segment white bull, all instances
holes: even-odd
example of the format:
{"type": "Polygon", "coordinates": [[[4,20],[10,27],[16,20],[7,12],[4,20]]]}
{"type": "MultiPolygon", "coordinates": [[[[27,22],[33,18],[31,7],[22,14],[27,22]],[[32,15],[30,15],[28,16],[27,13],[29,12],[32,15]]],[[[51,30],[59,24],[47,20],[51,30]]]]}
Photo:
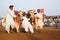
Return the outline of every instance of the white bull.
{"type": "Polygon", "coordinates": [[[38,27],[43,28],[44,23],[43,22],[43,15],[39,13],[38,12],[35,16],[35,21],[36,25],[35,23],[36,27],[37,30],[38,27]]]}

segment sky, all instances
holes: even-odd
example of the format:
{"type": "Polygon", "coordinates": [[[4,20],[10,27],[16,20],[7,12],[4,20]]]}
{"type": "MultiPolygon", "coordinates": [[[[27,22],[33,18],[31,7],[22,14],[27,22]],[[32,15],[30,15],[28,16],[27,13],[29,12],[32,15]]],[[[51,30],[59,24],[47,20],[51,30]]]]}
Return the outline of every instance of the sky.
{"type": "Polygon", "coordinates": [[[14,9],[25,11],[27,11],[31,9],[35,10],[39,9],[44,8],[44,14],[49,15],[47,16],[54,15],[60,15],[60,0],[0,0],[0,17],[6,17],[9,5],[14,5],[14,9]]]}

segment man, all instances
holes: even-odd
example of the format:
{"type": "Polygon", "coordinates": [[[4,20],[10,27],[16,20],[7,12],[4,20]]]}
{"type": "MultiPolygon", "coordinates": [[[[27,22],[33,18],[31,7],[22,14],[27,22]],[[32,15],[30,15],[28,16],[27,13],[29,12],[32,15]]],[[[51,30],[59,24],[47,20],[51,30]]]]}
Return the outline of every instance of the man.
{"type": "Polygon", "coordinates": [[[24,16],[23,12],[19,12],[19,13],[23,20],[22,21],[22,26],[25,30],[25,32],[29,32],[30,31],[32,33],[34,33],[33,27],[32,26],[25,15],[24,16]]]}
{"type": "Polygon", "coordinates": [[[43,16],[40,12],[40,9],[38,9],[37,12],[38,12],[35,16],[35,20],[36,30],[39,26],[41,30],[42,27],[43,28],[44,23],[43,22],[43,16]]]}
{"type": "Polygon", "coordinates": [[[33,27],[34,29],[35,23],[35,17],[34,19],[35,11],[33,10],[29,10],[27,16],[29,21],[33,27]]]}
{"type": "Polygon", "coordinates": [[[16,17],[14,14],[13,5],[10,5],[9,8],[8,13],[6,19],[6,25],[5,29],[9,34],[10,32],[10,25],[13,30],[15,24],[14,23],[14,17],[16,17]]]}

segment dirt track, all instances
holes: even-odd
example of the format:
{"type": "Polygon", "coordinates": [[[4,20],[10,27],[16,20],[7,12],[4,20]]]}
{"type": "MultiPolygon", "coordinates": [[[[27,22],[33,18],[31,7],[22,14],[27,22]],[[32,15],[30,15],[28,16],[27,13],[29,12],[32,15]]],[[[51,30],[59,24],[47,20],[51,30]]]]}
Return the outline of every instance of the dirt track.
{"type": "Polygon", "coordinates": [[[42,32],[39,30],[35,30],[35,33],[34,34],[28,33],[18,32],[20,33],[11,32],[13,33],[7,34],[4,30],[4,28],[0,26],[0,40],[60,40],[60,30],[57,30],[49,28],[44,28],[42,32]]]}

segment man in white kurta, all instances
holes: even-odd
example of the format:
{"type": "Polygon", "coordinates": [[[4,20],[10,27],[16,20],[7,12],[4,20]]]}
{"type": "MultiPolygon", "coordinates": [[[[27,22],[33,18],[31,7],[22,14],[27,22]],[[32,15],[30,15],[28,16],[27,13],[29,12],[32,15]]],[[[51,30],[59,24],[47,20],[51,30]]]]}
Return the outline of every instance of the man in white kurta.
{"type": "Polygon", "coordinates": [[[11,6],[13,5],[9,6],[8,15],[7,13],[6,21],[6,25],[5,29],[9,34],[10,32],[10,25],[12,29],[13,27],[14,29],[14,19],[12,18],[16,17],[14,14],[13,6],[11,6]]]}
{"type": "Polygon", "coordinates": [[[29,32],[34,33],[34,31],[32,25],[31,25],[29,21],[28,23],[28,20],[25,16],[21,17],[23,18],[22,25],[26,32],[31,31],[29,32]]]}

